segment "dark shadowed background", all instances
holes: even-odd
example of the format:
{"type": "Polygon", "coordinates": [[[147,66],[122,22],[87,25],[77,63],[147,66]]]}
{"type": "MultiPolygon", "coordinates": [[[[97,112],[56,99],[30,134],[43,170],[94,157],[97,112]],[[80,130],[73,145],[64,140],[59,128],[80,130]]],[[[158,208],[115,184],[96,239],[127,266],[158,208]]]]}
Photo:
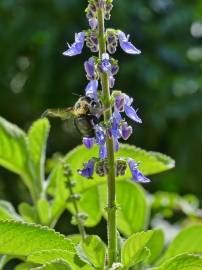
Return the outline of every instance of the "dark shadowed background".
{"type": "MultiPolygon", "coordinates": [[[[202,200],[202,178],[201,174],[202,162],[202,51],[202,1],[158,0],[115,0],[112,15],[112,21],[108,23],[109,27],[117,27],[130,34],[137,47],[143,51],[141,56],[129,56],[118,50],[116,56],[120,63],[120,71],[117,77],[116,87],[133,96],[135,101],[135,106],[139,108],[139,114],[143,120],[143,124],[134,126],[135,132],[129,142],[148,150],[160,151],[169,155],[176,160],[176,169],[152,178],[152,184],[147,187],[150,191],[165,190],[182,194],[194,193],[202,200]]],[[[31,123],[38,118],[48,108],[72,106],[78,98],[73,93],[82,94],[87,83],[83,67],[83,63],[91,54],[86,48],[81,56],[66,58],[61,54],[66,48],[66,41],[72,42],[74,38],[74,33],[88,27],[84,12],[87,1],[71,0],[0,0],[0,115],[12,122],[27,130],[31,123]]],[[[65,153],[80,143],[81,139],[73,127],[67,127],[58,120],[51,120],[52,126],[46,155],[50,156],[55,152],[65,153]]],[[[27,198],[26,191],[16,176],[0,168],[0,197],[11,201],[15,204],[27,198]]]]}

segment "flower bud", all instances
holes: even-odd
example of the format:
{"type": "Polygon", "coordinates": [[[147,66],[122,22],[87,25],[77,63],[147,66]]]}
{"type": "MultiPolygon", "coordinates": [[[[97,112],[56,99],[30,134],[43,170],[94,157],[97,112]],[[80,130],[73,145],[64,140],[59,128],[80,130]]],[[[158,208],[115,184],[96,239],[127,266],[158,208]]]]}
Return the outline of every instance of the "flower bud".
{"type": "Polygon", "coordinates": [[[117,159],[116,162],[116,176],[124,176],[127,168],[127,162],[125,160],[121,159],[117,159]]]}
{"type": "Polygon", "coordinates": [[[106,175],[107,175],[108,171],[108,164],[106,158],[105,160],[101,160],[96,163],[96,169],[95,167],[96,173],[96,174],[102,177],[106,175]]]}

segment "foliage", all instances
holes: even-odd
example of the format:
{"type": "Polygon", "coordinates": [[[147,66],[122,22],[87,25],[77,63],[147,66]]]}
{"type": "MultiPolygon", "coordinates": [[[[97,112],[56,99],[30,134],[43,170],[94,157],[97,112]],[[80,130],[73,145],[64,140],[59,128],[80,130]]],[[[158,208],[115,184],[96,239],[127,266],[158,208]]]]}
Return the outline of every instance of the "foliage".
{"type": "MultiPolygon", "coordinates": [[[[124,33],[113,29],[104,31],[104,19],[109,20],[112,0],[108,0],[107,4],[99,0],[94,12],[93,0],[89,0],[89,5],[86,11],[88,16],[93,15],[94,22],[89,22],[91,29],[76,35],[75,41],[64,54],[69,56],[80,54],[85,41],[93,52],[98,49],[99,57],[93,59],[94,70],[86,68],[87,78],[92,84],[101,79],[102,95],[99,89],[86,89],[85,96],[94,95],[91,101],[97,98],[103,110],[99,112],[105,116],[94,127],[97,146],[87,146],[88,150],[83,146],[78,146],[66,154],[48,161],[50,168],[46,172],[46,149],[50,126],[48,119],[39,119],[33,123],[27,133],[0,116],[0,165],[20,178],[30,196],[30,200],[22,201],[16,211],[11,202],[0,200],[0,269],[4,269],[11,260],[18,259],[14,270],[49,270],[60,269],[75,270],[79,269],[90,270],[118,269],[123,270],[135,269],[146,270],[197,270],[202,268],[202,247],[201,243],[202,227],[200,219],[201,215],[198,200],[192,195],[181,196],[175,193],[160,192],[151,195],[136,182],[145,183],[151,181],[145,176],[167,171],[175,166],[174,160],[164,154],[144,150],[135,146],[118,144],[119,138],[126,140],[132,133],[132,127],[115,113],[124,111],[127,116],[138,123],[142,122],[132,104],[130,97],[121,91],[110,92],[111,83],[114,79],[112,70],[119,67],[115,59],[106,56],[106,45],[110,54],[109,45],[117,47],[118,40],[123,50],[130,54],[140,54],[139,50],[132,45],[124,33]],[[54,228],[66,209],[72,217],[71,224],[77,227],[79,234],[66,236],[57,232],[54,228]],[[108,230],[108,244],[101,238],[88,232],[89,228],[98,225],[102,218],[106,219],[108,230]],[[98,33],[100,38],[90,39],[89,34],[98,33]],[[104,134],[104,144],[97,134],[97,130],[104,134]],[[168,227],[175,230],[175,238],[171,237],[168,227]],[[155,228],[160,219],[162,229],[155,228]],[[114,142],[119,151],[114,154],[114,142]],[[105,179],[102,175],[108,175],[108,187],[105,179]],[[122,100],[123,108],[115,103],[122,100]],[[114,39],[110,44],[110,30],[114,39]],[[105,158],[105,146],[109,155],[105,158]],[[95,162],[97,174],[93,174],[95,162]],[[95,48],[91,46],[94,41],[95,48]]],[[[125,87],[130,87],[130,80],[126,81],[124,73],[137,72],[137,86],[148,88],[152,91],[163,88],[164,94],[160,97],[161,101],[155,108],[156,96],[151,93],[148,104],[145,97],[141,105],[148,105],[151,101],[152,113],[148,110],[147,131],[142,136],[147,143],[165,132],[165,123],[171,119],[176,119],[176,126],[195,111],[186,109],[182,106],[181,111],[175,110],[175,104],[180,98],[187,104],[186,108],[192,108],[192,102],[197,96],[197,106],[200,106],[200,93],[201,81],[197,77],[199,70],[197,65],[192,69],[191,61],[198,61],[201,47],[189,48],[185,45],[172,47],[168,39],[167,43],[156,46],[156,55],[160,58],[150,57],[137,61],[137,67],[130,63],[123,73],[125,87]],[[166,90],[170,88],[170,77],[172,81],[172,95],[166,90]],[[152,132],[155,125],[157,129],[156,134],[152,132]],[[182,58],[187,51],[187,59],[182,58]],[[173,72],[173,67],[176,71],[178,78],[173,72]],[[158,81],[158,76],[163,79],[158,81]],[[182,69],[184,74],[179,73],[182,69]]],[[[29,28],[26,38],[16,40],[16,45],[9,56],[17,59],[15,68],[8,72],[2,69],[4,80],[0,79],[0,84],[8,84],[13,94],[24,95],[23,90],[27,88],[29,76],[36,81],[30,85],[30,90],[35,86],[40,93],[49,88],[55,90],[51,75],[50,53],[55,47],[54,38],[59,38],[56,30],[33,31],[29,28]],[[47,73],[40,74],[41,79],[35,80],[39,74],[31,66],[31,62],[35,64],[40,63],[47,73]],[[36,61],[32,61],[32,56],[36,53],[36,61]]],[[[190,3],[182,15],[179,11],[179,7],[175,9],[172,1],[165,2],[153,0],[149,5],[139,1],[130,4],[132,13],[134,12],[139,21],[144,20],[146,25],[153,29],[155,40],[165,32],[168,38],[173,35],[171,29],[177,29],[181,22],[192,23],[194,10],[190,3]],[[165,16],[156,28],[156,17],[160,14],[165,16]],[[166,12],[170,13],[171,20],[166,19],[166,12]]],[[[12,17],[7,27],[12,33],[17,32],[32,14],[25,15],[23,0],[17,25],[12,17]]],[[[63,13],[64,7],[70,5],[70,16],[74,15],[71,1],[67,4],[62,1],[53,1],[49,6],[50,17],[52,22],[52,12],[63,13]]],[[[13,2],[3,0],[0,4],[3,21],[2,25],[7,24],[7,11],[17,13],[13,2]]],[[[80,78],[72,62],[70,74],[66,80],[62,71],[59,75],[69,86],[80,78]],[[77,74],[71,77],[71,72],[77,74]]],[[[115,10],[127,25],[128,17],[123,11],[128,4],[126,0],[122,4],[121,14],[115,10]]],[[[144,39],[139,36],[139,43],[152,45],[153,36],[144,39]]],[[[88,134],[82,138],[85,145],[93,142],[88,129],[88,134]]],[[[47,110],[57,115],[71,112],[66,110],[47,110]]],[[[192,24],[191,33],[194,38],[199,34],[192,24]]],[[[5,53],[5,67],[10,67],[10,61],[5,53]]],[[[182,142],[178,132],[175,143],[182,142]]],[[[33,4],[33,9],[42,5],[37,2],[33,4]]],[[[147,27],[143,27],[142,32],[148,33],[147,27]]],[[[179,171],[178,176],[189,175],[179,171]]],[[[24,101],[23,110],[28,110],[24,101]]],[[[40,16],[40,10],[33,16],[40,16]]],[[[0,46],[7,48],[3,41],[0,46]]],[[[72,115],[77,116],[73,107],[72,115]]],[[[37,106],[45,106],[37,102],[37,106]]],[[[31,2],[25,4],[32,6],[31,2]]],[[[139,95],[140,100],[144,97],[139,95]]],[[[81,130],[77,124],[77,129],[81,130]]]]}
{"type": "MultiPolygon", "coordinates": [[[[16,269],[27,269],[31,268],[36,269],[80,269],[81,265],[83,269],[103,268],[107,249],[101,239],[96,236],[89,236],[77,246],[67,238],[45,227],[33,225],[27,222],[46,224],[50,226],[56,223],[65,208],[75,214],[72,204],[68,199],[69,194],[61,163],[56,162],[46,181],[42,175],[39,181],[35,182],[34,174],[30,179],[31,185],[27,185],[27,181],[24,181],[24,175],[28,168],[13,170],[20,175],[32,194],[35,184],[42,188],[40,196],[34,204],[21,203],[19,207],[19,215],[9,202],[1,201],[0,206],[0,251],[2,255],[11,255],[10,259],[14,257],[24,260],[26,264],[20,264],[16,269]],[[57,199],[59,193],[64,195],[57,199]],[[46,198],[51,195],[51,199],[46,198]]],[[[201,225],[194,225],[182,231],[171,243],[162,256],[164,245],[164,239],[162,230],[142,231],[148,227],[150,207],[159,213],[157,206],[162,205],[159,193],[151,201],[141,186],[128,180],[129,174],[125,177],[119,177],[117,183],[117,201],[120,206],[118,213],[118,227],[125,237],[130,236],[128,240],[122,239],[121,250],[119,260],[122,268],[126,268],[136,264],[151,266],[158,270],[166,268],[168,263],[171,269],[183,268],[182,263],[187,262],[184,269],[199,268],[202,262],[200,257],[190,254],[202,252],[200,237],[201,225]],[[191,239],[196,239],[194,246],[191,239]]],[[[0,136],[5,143],[1,158],[1,165],[11,170],[21,164],[25,153],[27,153],[26,160],[29,164],[29,174],[38,167],[43,173],[44,169],[44,153],[49,125],[46,119],[36,121],[27,135],[14,125],[1,118],[0,130],[7,130],[0,136]],[[35,141],[35,163],[30,156],[28,148],[31,132],[32,134],[32,143],[35,141]],[[14,144],[18,151],[15,160],[8,154],[14,144]],[[33,141],[34,128],[38,139],[33,141]],[[23,143],[16,134],[23,136],[23,143]]],[[[80,212],[84,212],[89,215],[84,226],[94,226],[99,222],[102,214],[105,218],[106,192],[105,180],[97,176],[92,180],[84,180],[77,174],[74,162],[80,156],[79,164],[83,163],[87,155],[96,155],[97,148],[87,151],[81,146],[64,156],[64,161],[71,165],[74,179],[76,179],[75,192],[80,194],[81,198],[78,202],[78,208],[80,212]]],[[[126,150],[137,159],[142,161],[145,166],[140,168],[146,173],[152,173],[172,168],[173,161],[165,156],[159,159],[160,154],[150,153],[133,147],[121,145],[122,156],[126,150]]],[[[171,209],[175,209],[176,203],[167,205],[171,209]]],[[[193,201],[189,200],[193,206],[193,201]]]]}

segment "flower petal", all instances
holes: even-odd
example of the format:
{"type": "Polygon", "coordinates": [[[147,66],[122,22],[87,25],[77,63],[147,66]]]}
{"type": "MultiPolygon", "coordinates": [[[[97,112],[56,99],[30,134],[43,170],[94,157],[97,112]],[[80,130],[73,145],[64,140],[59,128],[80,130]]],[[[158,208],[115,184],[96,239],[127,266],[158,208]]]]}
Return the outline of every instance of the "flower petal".
{"type": "Polygon", "coordinates": [[[71,45],[67,51],[63,52],[63,55],[66,56],[71,56],[69,57],[74,56],[80,54],[81,54],[84,44],[85,38],[85,33],[83,32],[79,32],[81,33],[75,34],[75,42],[71,45]]]}
{"type": "Polygon", "coordinates": [[[109,78],[109,84],[110,88],[113,88],[115,84],[115,78],[111,75],[109,78]]]}
{"type": "Polygon", "coordinates": [[[134,159],[128,158],[128,163],[130,170],[132,174],[132,180],[136,182],[145,183],[149,183],[150,181],[150,179],[149,179],[142,174],[138,169],[138,163],[137,163],[133,160],[134,159]]]}
{"type": "Polygon", "coordinates": [[[89,26],[92,28],[90,29],[94,29],[93,30],[97,28],[98,24],[98,20],[97,19],[93,17],[94,18],[89,19],[89,26]]]}
{"type": "Polygon", "coordinates": [[[106,144],[102,145],[100,145],[99,156],[102,161],[104,159],[107,158],[107,151],[106,144]]]}
{"type": "Polygon", "coordinates": [[[127,116],[134,121],[138,123],[142,123],[142,120],[138,117],[137,112],[132,106],[125,105],[124,108],[124,110],[127,116]]]}
{"type": "Polygon", "coordinates": [[[92,57],[87,61],[85,61],[84,66],[86,72],[88,77],[93,80],[95,75],[95,65],[94,58],[92,57]]]}
{"type": "Polygon", "coordinates": [[[127,122],[124,122],[121,127],[121,133],[122,137],[124,140],[128,140],[128,139],[131,135],[133,131],[132,127],[130,126],[128,126],[127,122]]]}
{"type": "Polygon", "coordinates": [[[95,130],[96,138],[96,143],[99,145],[105,145],[106,141],[106,136],[105,131],[100,125],[96,125],[95,129],[96,131],[95,130]]]}
{"type": "Polygon", "coordinates": [[[84,168],[80,170],[78,170],[79,174],[83,176],[84,177],[88,178],[88,179],[92,178],[94,172],[95,160],[96,159],[92,159],[88,161],[89,162],[84,164],[84,168]]]}
{"type": "Polygon", "coordinates": [[[87,97],[91,97],[90,98],[95,100],[96,102],[98,99],[98,92],[97,94],[98,86],[98,81],[96,80],[91,80],[87,85],[85,89],[85,94],[87,97]]]}
{"type": "Polygon", "coordinates": [[[94,143],[94,138],[83,137],[83,143],[86,147],[87,149],[91,149],[93,147],[94,143]]]}
{"type": "Polygon", "coordinates": [[[129,54],[139,54],[142,52],[134,46],[130,41],[129,43],[128,37],[126,37],[125,33],[124,33],[120,31],[118,36],[119,38],[119,42],[121,47],[123,51],[129,54]]]}

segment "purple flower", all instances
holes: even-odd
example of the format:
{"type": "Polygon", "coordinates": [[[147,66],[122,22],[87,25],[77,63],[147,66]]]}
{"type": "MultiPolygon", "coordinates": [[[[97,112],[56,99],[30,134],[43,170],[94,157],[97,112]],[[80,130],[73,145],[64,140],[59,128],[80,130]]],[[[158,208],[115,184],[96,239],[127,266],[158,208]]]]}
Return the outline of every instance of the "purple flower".
{"type": "Polygon", "coordinates": [[[124,111],[125,97],[125,95],[123,94],[119,94],[121,95],[117,95],[115,98],[114,106],[116,111],[120,112],[124,111]]]}
{"type": "Polygon", "coordinates": [[[105,145],[106,141],[106,134],[104,129],[100,125],[96,125],[95,128],[96,139],[96,143],[99,145],[105,145]]]}
{"type": "Polygon", "coordinates": [[[106,53],[105,52],[102,56],[102,59],[100,64],[99,65],[100,70],[101,72],[111,74],[111,68],[112,66],[110,62],[109,55],[106,53]]]}
{"type": "Polygon", "coordinates": [[[85,89],[85,94],[87,97],[91,97],[89,98],[96,100],[94,101],[98,101],[98,91],[97,93],[98,87],[98,81],[96,80],[91,80],[87,85],[85,89]]]}
{"type": "Polygon", "coordinates": [[[94,18],[89,19],[89,25],[93,30],[97,28],[98,24],[98,20],[97,19],[93,17],[94,18]]]}
{"type": "Polygon", "coordinates": [[[93,159],[91,159],[87,162],[89,163],[84,163],[84,168],[80,170],[78,170],[79,174],[86,178],[91,179],[93,175],[94,171],[95,161],[94,157],[93,159]]]}
{"type": "Polygon", "coordinates": [[[110,74],[109,80],[109,84],[110,88],[113,88],[115,84],[115,78],[111,75],[110,74]]]}
{"type": "Polygon", "coordinates": [[[121,125],[121,135],[124,140],[128,140],[128,139],[131,135],[133,131],[132,127],[127,124],[129,123],[125,122],[121,125]]]}
{"type": "Polygon", "coordinates": [[[92,57],[90,58],[89,59],[89,60],[84,62],[84,67],[87,74],[88,79],[92,80],[95,79],[95,62],[93,57],[92,57]]]}
{"type": "Polygon", "coordinates": [[[91,149],[93,147],[94,143],[94,138],[83,137],[83,143],[86,147],[87,149],[91,149]]]}
{"type": "Polygon", "coordinates": [[[123,51],[129,54],[139,54],[142,52],[134,46],[130,41],[129,43],[129,36],[126,36],[124,32],[120,31],[119,32],[118,36],[120,45],[123,51]]]}
{"type": "Polygon", "coordinates": [[[119,150],[119,142],[118,138],[114,138],[114,148],[115,152],[118,152],[119,150]]]}
{"type": "Polygon", "coordinates": [[[150,179],[146,178],[138,169],[138,165],[133,159],[129,158],[128,160],[128,164],[131,172],[132,174],[132,180],[136,182],[145,183],[149,183],[150,181],[150,179]]]}
{"type": "Polygon", "coordinates": [[[123,119],[120,113],[121,112],[115,111],[114,110],[113,117],[115,117],[117,122],[120,123],[123,119]]]}
{"type": "Polygon", "coordinates": [[[118,73],[119,69],[118,63],[113,63],[111,69],[111,73],[112,75],[116,75],[118,73]]]}
{"type": "Polygon", "coordinates": [[[107,158],[107,151],[106,144],[102,145],[100,145],[99,154],[100,159],[102,160],[107,158]]]}
{"type": "Polygon", "coordinates": [[[137,112],[138,111],[134,109],[131,105],[133,101],[134,100],[125,94],[125,101],[124,110],[127,116],[134,121],[138,123],[142,123],[142,120],[138,117],[137,112]]]}
{"type": "Polygon", "coordinates": [[[76,32],[75,37],[75,41],[71,46],[69,45],[68,44],[69,48],[69,49],[62,54],[65,56],[74,56],[80,54],[81,54],[84,44],[85,38],[85,34],[84,32],[80,32],[80,33],[77,34],[76,32]]]}
{"type": "Polygon", "coordinates": [[[115,138],[120,138],[119,124],[119,120],[117,119],[115,118],[117,117],[113,117],[111,131],[112,136],[115,138]]]}

